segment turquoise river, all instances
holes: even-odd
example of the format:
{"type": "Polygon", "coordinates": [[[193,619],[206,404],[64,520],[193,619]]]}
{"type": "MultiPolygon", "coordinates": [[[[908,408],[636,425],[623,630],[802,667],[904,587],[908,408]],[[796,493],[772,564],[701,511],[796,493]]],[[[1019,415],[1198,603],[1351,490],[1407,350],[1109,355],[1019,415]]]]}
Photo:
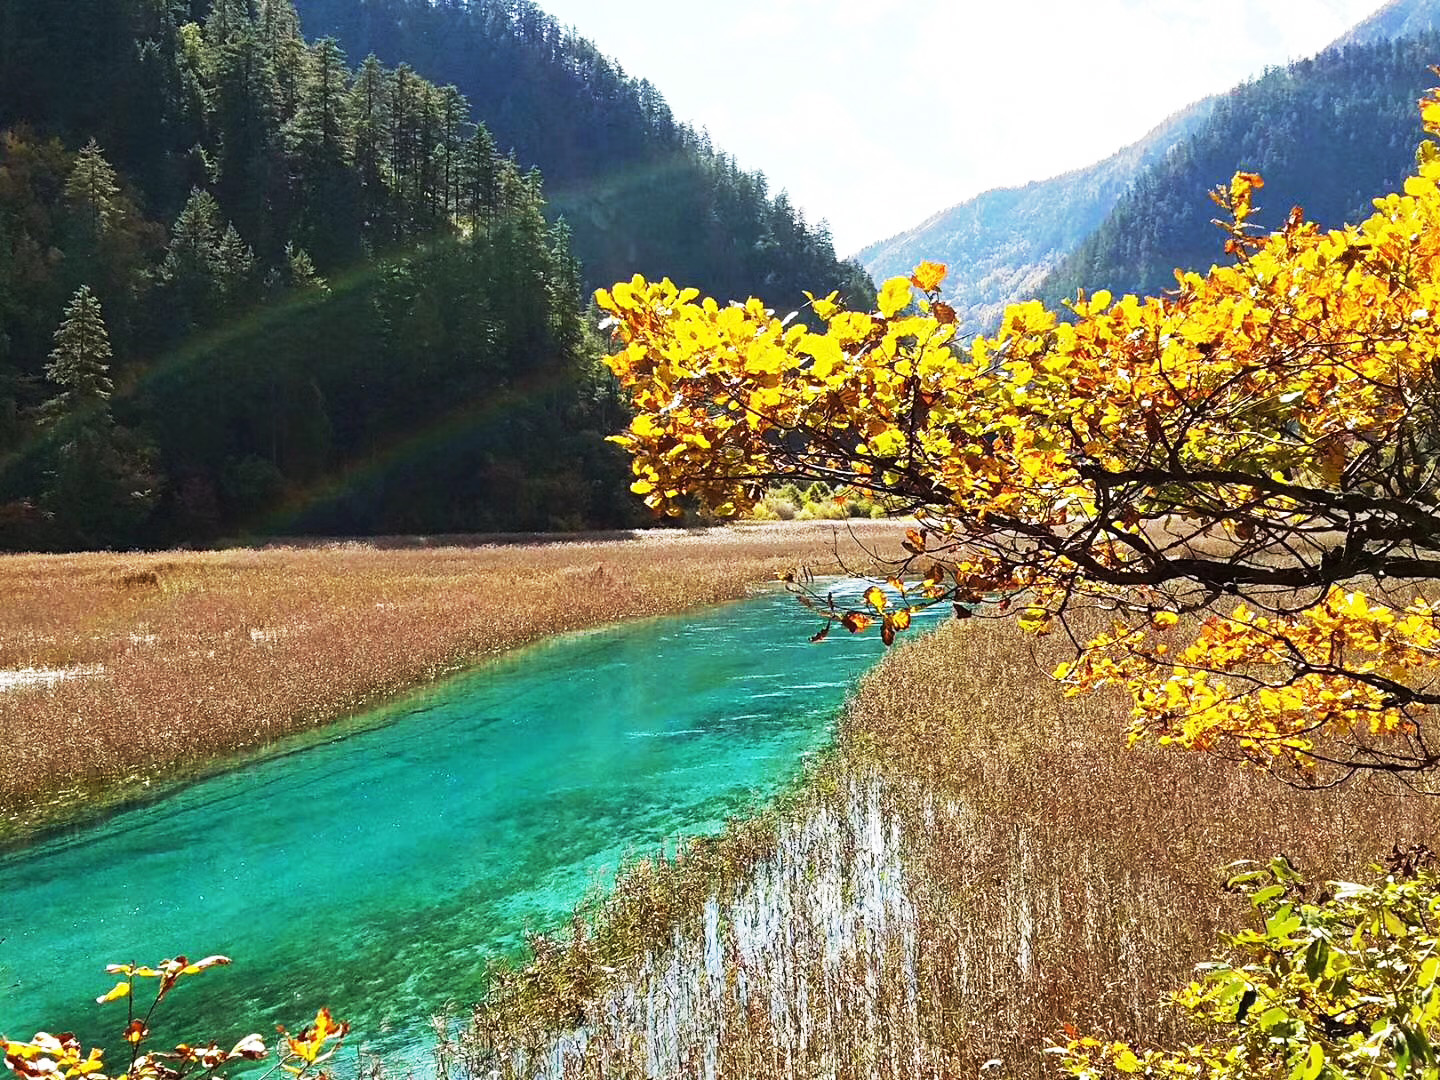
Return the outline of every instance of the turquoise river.
{"type": "Polygon", "coordinates": [[[179,793],[0,857],[0,1030],[13,1038],[69,1029],[114,1051],[125,1021],[125,1003],[94,1004],[113,983],[105,964],[224,952],[234,963],[185,981],[162,1005],[156,1039],[232,1038],[282,1023],[297,1031],[325,1003],[374,1051],[407,1056],[426,1042],[429,1017],[448,1001],[462,1009],[482,993],[486,960],[518,948],[526,932],[561,925],[587,890],[605,884],[626,854],[650,854],[679,836],[707,832],[785,785],[828,739],[844,697],[883,649],[878,637],[837,634],[818,646],[807,641],[819,621],[779,590],[694,615],[639,622],[530,646],[286,752],[192,785],[179,793]]]}

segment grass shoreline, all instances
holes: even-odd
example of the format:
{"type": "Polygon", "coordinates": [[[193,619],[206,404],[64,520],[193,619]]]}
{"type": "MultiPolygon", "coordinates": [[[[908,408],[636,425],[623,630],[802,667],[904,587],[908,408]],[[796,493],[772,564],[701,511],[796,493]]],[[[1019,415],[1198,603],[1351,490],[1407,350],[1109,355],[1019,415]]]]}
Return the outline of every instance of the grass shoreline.
{"type": "Polygon", "coordinates": [[[556,538],[543,544],[495,542],[477,548],[425,541],[327,544],[217,552],[0,557],[0,671],[100,667],[104,675],[0,691],[0,846],[13,848],[275,753],[292,752],[352,721],[401,705],[409,696],[503,654],[554,636],[734,600],[798,563],[822,572],[869,562],[866,548],[897,550],[902,531],[895,524],[865,522],[855,528],[860,544],[831,523],[629,534],[623,539],[556,538]]]}
{"type": "Polygon", "coordinates": [[[1124,746],[1126,703],[1118,694],[1068,700],[1044,674],[1059,659],[1063,643],[1022,638],[1012,626],[970,622],[907,642],[865,678],[848,707],[833,749],[775,804],[671,860],[640,860],[563,935],[536,941],[532,956],[500,974],[467,1033],[445,1051],[466,1077],[755,1076],[779,1075],[1042,1078],[1054,1073],[1040,1052],[1072,1025],[1145,1044],[1194,1036],[1158,1002],[1212,955],[1218,931],[1241,925],[1249,907],[1221,889],[1224,864],[1283,852],[1315,880],[1361,873],[1397,840],[1432,839],[1440,825],[1440,803],[1361,783],[1333,791],[1294,791],[1268,776],[1178,750],[1124,746]]]}

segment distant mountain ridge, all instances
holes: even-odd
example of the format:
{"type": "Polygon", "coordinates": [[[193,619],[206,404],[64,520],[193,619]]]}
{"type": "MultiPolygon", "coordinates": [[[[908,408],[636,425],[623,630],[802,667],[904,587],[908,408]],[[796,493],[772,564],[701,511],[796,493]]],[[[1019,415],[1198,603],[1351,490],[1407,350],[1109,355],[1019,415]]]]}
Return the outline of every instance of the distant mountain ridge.
{"type": "MultiPolygon", "coordinates": [[[[1373,44],[1378,41],[1410,37],[1424,32],[1440,30],[1440,4],[1433,0],[1393,0],[1373,15],[1343,35],[1333,43],[1332,47],[1373,44]]],[[[1440,64],[1440,56],[1435,61],[1440,64]]]]}
{"type": "Polygon", "coordinates": [[[1436,80],[1428,66],[1440,57],[1440,31],[1431,29],[1398,39],[1377,37],[1364,43],[1332,47],[1315,57],[1273,70],[1220,98],[1210,116],[1163,159],[1141,173],[1104,222],[1057,267],[1037,291],[1051,305],[1083,288],[1150,296],[1174,286],[1174,268],[1202,271],[1223,258],[1223,237],[1211,221],[1217,215],[1207,193],[1240,170],[1257,172],[1265,178],[1254,223],[1269,230],[1280,226],[1292,207],[1300,205],[1308,218],[1330,228],[1369,215],[1374,197],[1398,189],[1413,168],[1415,148],[1424,136],[1416,102],[1436,80]]]}
{"type": "Polygon", "coordinates": [[[1100,225],[1140,172],[1162,159],[1171,148],[1205,120],[1213,106],[1214,98],[1201,101],[1170,117],[1137,142],[1091,166],[1018,187],[991,190],[940,212],[912,229],[862,249],[856,257],[877,282],[910,272],[921,259],[944,261],[951,267],[945,294],[970,329],[995,323],[1007,304],[1034,291],[1055,267],[1100,225]]]}
{"type": "MultiPolygon", "coordinates": [[[[1273,70],[1233,92],[1202,100],[1162,122],[1142,140],[1089,167],[1018,187],[991,190],[936,214],[911,229],[863,248],[856,257],[877,281],[909,271],[920,259],[935,259],[951,265],[946,294],[972,332],[993,329],[1006,305],[1038,295],[1052,302],[1078,285],[1131,288],[1130,279],[1114,272],[1120,257],[1107,247],[1139,210],[1134,191],[1175,169],[1176,158],[1192,161],[1203,156],[1213,172],[1198,190],[1187,190],[1185,205],[1169,208],[1186,217],[1186,233],[1211,242],[1211,208],[1205,193],[1239,167],[1261,167],[1256,159],[1221,167],[1212,152],[1198,153],[1195,139],[1213,138],[1216,109],[1221,106],[1232,129],[1237,124],[1235,95],[1268,78],[1278,80],[1295,66],[1273,70]],[[1097,272],[1111,272],[1113,284],[1097,272]]],[[[1321,57],[1440,32],[1440,0],[1394,0],[1338,39],[1321,57]]],[[[1354,175],[1350,203],[1361,203],[1381,189],[1374,186],[1397,168],[1396,161],[1411,150],[1420,133],[1413,109],[1404,121],[1395,120],[1393,103],[1385,111],[1383,141],[1389,143],[1378,176],[1354,175]]],[[[1133,284],[1164,288],[1169,278],[1169,254],[1159,245],[1142,253],[1149,263],[1133,284]]],[[[1286,127],[1292,116],[1268,116],[1269,131],[1251,124],[1244,131],[1252,150],[1292,136],[1286,127]]],[[[1293,194],[1308,209],[1315,200],[1287,177],[1265,202],[1277,204],[1293,194]]],[[[1303,88],[1290,94],[1293,117],[1306,111],[1303,88]]],[[[1330,108],[1342,108],[1346,97],[1332,88],[1322,95],[1330,108]]],[[[1354,112],[1356,137],[1380,142],[1381,132],[1366,131],[1354,112]]],[[[1354,100],[1374,95],[1374,87],[1355,86],[1354,100]]],[[[1320,157],[1346,172],[1334,153],[1320,157]]],[[[1144,212],[1153,223],[1161,211],[1152,206],[1144,212]]],[[[1326,212],[1343,199],[1324,200],[1326,212]]],[[[1440,63],[1439,49],[1424,63],[1440,63]]],[[[1415,95],[1427,83],[1417,78],[1415,95]]]]}

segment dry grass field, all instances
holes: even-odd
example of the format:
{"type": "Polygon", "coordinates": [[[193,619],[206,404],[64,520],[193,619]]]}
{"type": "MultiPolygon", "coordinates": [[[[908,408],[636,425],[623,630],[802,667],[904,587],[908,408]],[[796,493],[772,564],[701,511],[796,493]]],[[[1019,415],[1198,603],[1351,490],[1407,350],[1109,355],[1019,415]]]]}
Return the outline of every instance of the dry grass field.
{"type": "Polygon", "coordinates": [[[448,1052],[474,1076],[698,1076],[955,1077],[1015,1080],[1059,1075],[1041,1050],[1063,1036],[1064,1024],[1149,1042],[1184,1036],[1158,1002],[1215,948],[1216,933],[1245,919],[1245,906],[1222,889],[1225,864],[1283,853],[1316,879],[1359,873],[1398,841],[1432,839],[1440,822],[1440,800],[1361,785],[1328,792],[1296,791],[1268,775],[1178,750],[1124,746],[1125,701],[1104,695],[1069,701],[1045,675],[1062,658],[1060,642],[1022,639],[1012,626],[971,620],[898,648],[866,679],[852,704],[836,754],[782,806],[675,861],[641,863],[599,904],[597,927],[570,943],[540,942],[534,962],[502,977],[466,1036],[448,1052]]]}
{"type": "MultiPolygon", "coordinates": [[[[463,547],[343,544],[195,553],[0,556],[0,836],[120,799],[369,706],[506,649],[558,632],[685,609],[743,595],[746,588],[798,563],[833,569],[837,550],[848,563],[865,563],[865,554],[847,529],[818,524],[635,534],[619,539],[463,547]]],[[[893,550],[900,535],[892,525],[859,523],[854,535],[893,550]]]]}

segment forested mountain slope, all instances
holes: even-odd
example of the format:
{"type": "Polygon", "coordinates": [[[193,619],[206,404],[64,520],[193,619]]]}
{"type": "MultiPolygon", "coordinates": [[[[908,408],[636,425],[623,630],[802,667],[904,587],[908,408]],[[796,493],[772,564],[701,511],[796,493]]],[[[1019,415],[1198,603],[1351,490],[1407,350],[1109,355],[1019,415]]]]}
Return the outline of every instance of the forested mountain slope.
{"type": "Polygon", "coordinates": [[[1440,29],[1440,3],[1435,0],[1393,0],[1373,15],[1337,40],[1335,46],[1370,44],[1384,40],[1391,40],[1440,29]]]}
{"type": "Polygon", "coordinates": [[[1219,98],[1207,120],[1136,181],[1101,226],[1053,272],[1040,289],[1040,296],[1052,304],[1081,288],[1148,294],[1174,286],[1174,268],[1203,269],[1222,259],[1223,236],[1212,223],[1217,212],[1207,193],[1241,169],[1260,173],[1265,181],[1255,222],[1270,229],[1280,225],[1293,206],[1301,205],[1309,218],[1332,226],[1368,213],[1373,196],[1397,188],[1413,165],[1415,147],[1423,136],[1416,101],[1436,77],[1428,68],[1440,58],[1440,32],[1426,31],[1413,37],[1332,48],[1317,56],[1274,71],[1219,98]]]}
{"type": "Polygon", "coordinates": [[[333,41],[306,42],[290,0],[11,0],[0,8],[0,547],[150,546],[255,531],[385,532],[617,525],[635,513],[623,464],[602,439],[622,420],[597,363],[599,346],[587,328],[579,272],[563,229],[546,223],[539,173],[521,173],[471,119],[465,98],[406,67],[349,59],[333,41]]]}
{"type": "Polygon", "coordinates": [[[839,263],[824,225],[808,224],[783,193],[772,195],[762,174],[744,172],[702,134],[677,121],[656,87],[627,75],[588,41],[563,28],[528,0],[297,0],[307,33],[335,36],[353,56],[374,53],[387,63],[407,63],[431,77],[458,85],[504,151],[512,150],[522,167],[538,166],[547,178],[551,215],[564,214],[587,284],[603,287],[639,272],[653,278],[668,276],[723,299],[759,295],[777,307],[802,304],[802,289],[820,293],[839,288],[858,302],[869,302],[874,292],[859,265],[839,263]]]}
{"type": "Polygon", "coordinates": [[[865,248],[856,256],[877,282],[909,272],[923,259],[942,261],[950,266],[945,293],[970,329],[986,328],[997,322],[1006,304],[1032,293],[1059,262],[1098,227],[1140,172],[1164,157],[1165,153],[1208,115],[1213,99],[1207,99],[1170,118],[1140,141],[1091,166],[1020,187],[991,190],[941,212],[908,231],[865,248]]]}

